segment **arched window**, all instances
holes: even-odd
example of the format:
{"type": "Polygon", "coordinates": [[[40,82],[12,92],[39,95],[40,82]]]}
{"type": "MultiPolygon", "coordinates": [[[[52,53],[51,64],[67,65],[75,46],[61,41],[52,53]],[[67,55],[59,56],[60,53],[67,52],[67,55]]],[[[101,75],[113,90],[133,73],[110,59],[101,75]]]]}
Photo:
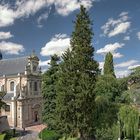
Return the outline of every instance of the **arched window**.
{"type": "Polygon", "coordinates": [[[34,82],[34,91],[37,91],[38,90],[37,86],[37,82],[34,82]]]}
{"type": "Polygon", "coordinates": [[[14,81],[10,82],[10,91],[14,91],[14,82],[12,82],[14,81]]]}

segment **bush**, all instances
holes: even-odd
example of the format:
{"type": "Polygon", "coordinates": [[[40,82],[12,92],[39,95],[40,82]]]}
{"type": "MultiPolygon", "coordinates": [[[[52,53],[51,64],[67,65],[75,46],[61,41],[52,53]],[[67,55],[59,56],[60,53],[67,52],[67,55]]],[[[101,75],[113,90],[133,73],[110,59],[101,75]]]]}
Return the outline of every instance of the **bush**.
{"type": "Polygon", "coordinates": [[[43,140],[57,140],[61,137],[60,134],[53,130],[43,129],[39,134],[39,138],[41,138],[43,140]]]}

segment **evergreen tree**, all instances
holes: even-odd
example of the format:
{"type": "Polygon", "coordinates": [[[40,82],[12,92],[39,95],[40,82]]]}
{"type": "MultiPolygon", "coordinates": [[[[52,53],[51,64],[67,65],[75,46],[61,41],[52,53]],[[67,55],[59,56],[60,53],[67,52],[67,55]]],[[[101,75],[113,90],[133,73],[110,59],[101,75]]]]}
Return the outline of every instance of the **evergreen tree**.
{"type": "Polygon", "coordinates": [[[43,110],[43,121],[50,127],[48,128],[53,128],[55,127],[53,122],[54,120],[55,115],[54,117],[55,106],[57,105],[55,105],[56,93],[56,85],[58,78],[57,74],[58,72],[58,66],[57,62],[59,61],[59,57],[57,55],[53,55],[52,57],[51,55],[50,68],[49,67],[48,71],[45,72],[42,77],[43,77],[42,82],[42,92],[44,101],[43,104],[44,104],[43,107],[44,107],[43,110]]]}
{"type": "Polygon", "coordinates": [[[106,54],[104,68],[104,75],[111,75],[115,77],[114,68],[113,60],[113,56],[110,52],[106,54]]]}
{"type": "Polygon", "coordinates": [[[60,64],[59,76],[58,89],[56,109],[57,116],[56,120],[58,128],[63,134],[68,137],[69,136],[73,137],[79,135],[79,137],[85,138],[92,135],[94,127],[93,123],[93,119],[95,104],[95,94],[94,90],[96,79],[96,77],[98,73],[98,64],[94,59],[93,55],[94,51],[94,49],[92,46],[92,35],[93,35],[91,27],[91,22],[88,13],[85,8],[81,5],[80,12],[76,18],[75,25],[75,29],[73,33],[72,32],[71,45],[71,52],[69,49],[63,56],[63,61],[61,65],[60,64]]]}

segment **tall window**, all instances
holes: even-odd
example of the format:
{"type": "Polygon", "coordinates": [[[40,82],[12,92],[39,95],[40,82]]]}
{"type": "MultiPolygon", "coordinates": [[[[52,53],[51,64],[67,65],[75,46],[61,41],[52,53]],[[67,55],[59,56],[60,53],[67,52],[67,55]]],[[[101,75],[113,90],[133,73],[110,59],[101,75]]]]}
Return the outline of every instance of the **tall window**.
{"type": "Polygon", "coordinates": [[[37,82],[34,82],[34,91],[37,91],[38,90],[37,86],[37,82]]]}
{"type": "Polygon", "coordinates": [[[10,82],[10,91],[14,91],[14,82],[12,82],[14,81],[10,82]]]}
{"type": "Polygon", "coordinates": [[[6,112],[10,112],[10,106],[9,105],[5,105],[5,110],[6,112]]]}

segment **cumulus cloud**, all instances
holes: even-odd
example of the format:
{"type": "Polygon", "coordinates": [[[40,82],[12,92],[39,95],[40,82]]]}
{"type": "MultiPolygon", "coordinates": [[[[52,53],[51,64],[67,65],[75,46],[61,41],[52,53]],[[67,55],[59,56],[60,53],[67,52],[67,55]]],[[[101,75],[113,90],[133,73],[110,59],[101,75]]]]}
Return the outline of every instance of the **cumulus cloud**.
{"type": "Polygon", "coordinates": [[[2,4],[0,4],[0,27],[3,27],[8,26],[13,24],[16,19],[23,17],[29,17],[29,16],[34,14],[40,10],[41,9],[45,7],[50,8],[53,4],[55,7],[55,9],[58,14],[64,16],[66,16],[72,12],[80,8],[80,5],[84,5],[88,10],[92,5],[94,0],[64,0],[66,1],[58,0],[21,0],[17,0],[14,6],[10,6],[10,5],[6,3],[2,4]]]}
{"type": "Polygon", "coordinates": [[[130,70],[140,66],[140,64],[136,64],[138,65],[133,65],[128,67],[129,70],[130,68],[130,70]]]}
{"type": "Polygon", "coordinates": [[[129,19],[128,15],[128,12],[123,12],[119,15],[118,19],[109,18],[108,20],[101,28],[103,31],[104,35],[108,35],[106,36],[111,37],[118,35],[119,34],[126,33],[126,31],[130,28],[131,24],[131,22],[127,20],[129,19]]]}
{"type": "Polygon", "coordinates": [[[117,68],[129,67],[137,63],[139,62],[136,60],[128,60],[130,61],[126,61],[115,65],[116,69],[117,68]]]}
{"type": "Polygon", "coordinates": [[[3,41],[1,42],[0,43],[0,50],[6,53],[7,54],[13,54],[18,55],[19,53],[24,51],[24,49],[23,45],[11,42],[7,42],[3,41]]]}
{"type": "Polygon", "coordinates": [[[9,5],[0,5],[0,27],[8,26],[13,24],[16,17],[16,15],[13,9],[12,8],[11,10],[9,5]]]}
{"type": "Polygon", "coordinates": [[[115,51],[118,51],[116,50],[123,47],[125,45],[123,43],[119,43],[117,42],[113,44],[108,44],[104,46],[106,47],[102,48],[99,49],[99,51],[98,49],[96,53],[99,54],[105,55],[106,53],[111,52],[112,53],[114,58],[119,58],[123,56],[123,55],[115,51]]]}
{"type": "Polygon", "coordinates": [[[70,47],[70,38],[65,34],[57,34],[48,42],[47,42],[45,46],[41,48],[41,50],[40,54],[43,56],[47,56],[57,54],[59,56],[61,56],[67,49],[68,48],[70,47]]]}
{"type": "Polygon", "coordinates": [[[129,70],[115,70],[115,74],[117,78],[122,78],[127,76],[131,73],[130,72],[129,70]]]}
{"type": "Polygon", "coordinates": [[[39,61],[39,66],[43,67],[44,66],[49,66],[50,60],[45,60],[47,61],[39,61]]]}
{"type": "Polygon", "coordinates": [[[138,31],[137,36],[140,41],[140,32],[139,33],[138,31]]]}
{"type": "Polygon", "coordinates": [[[104,65],[104,62],[99,62],[99,68],[102,69],[103,69],[104,65]]]}
{"type": "Polygon", "coordinates": [[[0,32],[0,40],[8,39],[14,36],[9,32],[0,32]]]}

